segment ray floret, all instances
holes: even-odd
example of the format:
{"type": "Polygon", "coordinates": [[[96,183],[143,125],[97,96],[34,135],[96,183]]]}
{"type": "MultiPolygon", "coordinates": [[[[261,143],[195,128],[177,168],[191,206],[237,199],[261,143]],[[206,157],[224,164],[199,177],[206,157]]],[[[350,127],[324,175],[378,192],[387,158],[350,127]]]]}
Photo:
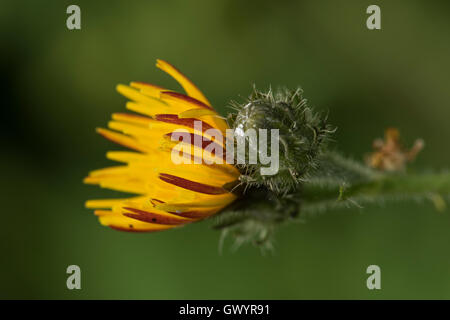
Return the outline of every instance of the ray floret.
{"type": "Polygon", "coordinates": [[[125,107],[135,113],[114,113],[107,129],[98,128],[97,132],[109,140],[132,151],[111,151],[107,153],[107,158],[123,164],[93,171],[83,181],[88,184],[93,184],[104,188],[135,194],[129,198],[88,200],[85,207],[93,209],[101,224],[117,230],[135,232],[152,232],[170,229],[206,218],[220,211],[236,199],[236,195],[227,190],[224,186],[238,180],[240,173],[235,167],[229,164],[211,164],[211,160],[217,160],[217,155],[203,151],[209,143],[224,147],[222,143],[206,132],[211,128],[223,134],[229,128],[226,122],[214,109],[198,87],[176,68],[162,60],[157,60],[157,67],[169,74],[182,86],[186,94],[180,93],[144,82],[131,82],[130,86],[119,84],[116,88],[118,92],[130,100],[125,107]],[[173,152],[180,144],[171,138],[177,130],[183,130],[192,138],[201,138],[202,145],[188,144],[182,150],[187,151],[183,156],[190,160],[200,157],[200,163],[174,163],[171,157],[173,152]],[[202,128],[195,126],[200,123],[202,128]]]}

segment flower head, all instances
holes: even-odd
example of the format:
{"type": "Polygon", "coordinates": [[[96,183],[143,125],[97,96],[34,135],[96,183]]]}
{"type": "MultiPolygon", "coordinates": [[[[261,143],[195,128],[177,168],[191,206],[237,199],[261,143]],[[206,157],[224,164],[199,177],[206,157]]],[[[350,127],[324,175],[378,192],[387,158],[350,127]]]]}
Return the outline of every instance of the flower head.
{"type": "Polygon", "coordinates": [[[133,196],[120,199],[91,200],[86,202],[86,206],[93,209],[102,224],[118,230],[140,232],[165,230],[203,219],[216,214],[214,228],[234,237],[236,246],[250,242],[264,249],[272,249],[272,236],[277,226],[290,221],[304,221],[309,217],[331,209],[408,197],[412,199],[431,198],[438,208],[446,206],[439,194],[449,195],[449,174],[399,174],[425,145],[419,138],[411,149],[405,149],[400,142],[398,129],[387,129],[384,140],[379,139],[374,142],[374,152],[366,157],[366,166],[329,150],[328,144],[336,129],[327,122],[327,116],[308,106],[300,89],[262,92],[255,89],[243,103],[231,102],[234,112],[227,116],[228,123],[216,112],[202,93],[188,78],[167,62],[157,59],[157,67],[169,74],[184,88],[186,95],[143,82],[132,82],[130,86],[118,85],[117,91],[131,100],[125,106],[134,113],[114,113],[108,129],[96,129],[102,136],[133,151],[108,151],[107,158],[124,164],[91,172],[84,182],[106,188],[133,194],[133,196]]]}
{"type": "Polygon", "coordinates": [[[125,106],[136,114],[115,113],[108,125],[111,130],[100,128],[96,131],[106,138],[134,151],[112,151],[107,153],[107,158],[124,164],[91,172],[84,182],[105,188],[135,194],[131,197],[120,199],[91,200],[86,202],[86,207],[92,208],[102,224],[118,230],[140,232],[158,231],[172,228],[205,218],[218,212],[235,200],[236,196],[226,186],[231,185],[238,180],[240,173],[233,165],[217,161],[204,161],[218,158],[215,153],[205,151],[208,145],[221,142],[208,133],[208,129],[214,129],[224,135],[228,125],[217,113],[199,89],[184,75],[166,61],[158,60],[156,66],[170,75],[182,86],[186,94],[180,93],[142,82],[132,82],[129,86],[117,85],[118,92],[131,100],[125,106]],[[180,131],[195,139],[200,137],[201,144],[179,143],[172,138],[180,131]],[[173,161],[173,155],[181,154],[181,161],[173,161]],[[183,159],[196,160],[200,161],[182,161],[183,159]]]}

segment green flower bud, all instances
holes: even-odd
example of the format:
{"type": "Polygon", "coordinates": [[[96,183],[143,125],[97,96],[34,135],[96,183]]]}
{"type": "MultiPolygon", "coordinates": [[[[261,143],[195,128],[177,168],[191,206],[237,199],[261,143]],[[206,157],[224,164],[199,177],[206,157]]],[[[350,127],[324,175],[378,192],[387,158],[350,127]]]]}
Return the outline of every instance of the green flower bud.
{"type": "MultiPolygon", "coordinates": [[[[302,96],[302,89],[292,91],[285,89],[273,93],[270,89],[269,93],[263,93],[254,89],[248,100],[241,104],[232,101],[232,107],[238,112],[229,117],[230,126],[237,132],[246,132],[250,129],[254,129],[258,133],[260,128],[268,131],[267,153],[269,156],[273,152],[269,137],[271,129],[278,129],[279,163],[278,173],[271,175],[263,175],[261,169],[266,166],[259,161],[255,165],[248,162],[239,166],[242,175],[241,182],[248,187],[264,187],[275,193],[285,193],[295,190],[301,181],[316,164],[316,160],[329,136],[335,131],[326,122],[327,118],[308,107],[306,101],[302,96]]],[[[246,136],[246,159],[250,158],[249,150],[256,149],[261,152],[259,145],[255,146],[246,136]]]]}

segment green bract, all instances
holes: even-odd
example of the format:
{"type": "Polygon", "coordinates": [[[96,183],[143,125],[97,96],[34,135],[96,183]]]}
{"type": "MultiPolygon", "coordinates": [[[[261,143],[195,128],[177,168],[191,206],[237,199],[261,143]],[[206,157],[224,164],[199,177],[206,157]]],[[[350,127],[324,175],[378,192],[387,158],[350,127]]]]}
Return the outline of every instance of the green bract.
{"type": "MultiPolygon", "coordinates": [[[[334,130],[327,122],[327,117],[316,112],[311,108],[307,106],[306,99],[302,98],[302,89],[292,91],[285,89],[274,92],[263,93],[255,89],[245,103],[231,103],[237,113],[229,117],[230,128],[241,131],[265,129],[269,131],[273,129],[279,129],[279,171],[273,175],[261,175],[261,163],[251,164],[247,162],[239,167],[242,173],[241,181],[250,187],[263,187],[273,192],[282,194],[296,190],[301,182],[312,168],[316,167],[318,155],[323,151],[325,144],[334,130]]],[[[271,146],[268,142],[269,154],[271,146]]]]}

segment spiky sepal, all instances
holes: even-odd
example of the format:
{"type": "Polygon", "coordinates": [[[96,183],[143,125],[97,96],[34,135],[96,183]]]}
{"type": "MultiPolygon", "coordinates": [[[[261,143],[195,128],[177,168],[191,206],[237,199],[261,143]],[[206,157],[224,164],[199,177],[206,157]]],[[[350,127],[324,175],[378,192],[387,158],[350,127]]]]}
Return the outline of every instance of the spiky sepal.
{"type": "MultiPolygon", "coordinates": [[[[266,129],[269,133],[271,129],[278,129],[279,163],[278,173],[271,175],[261,175],[261,169],[263,165],[259,160],[255,165],[248,162],[250,156],[246,153],[246,163],[238,166],[241,172],[241,181],[248,187],[263,187],[273,192],[282,194],[290,192],[296,189],[302,179],[306,177],[310,169],[316,167],[318,155],[323,151],[326,142],[334,130],[327,122],[327,117],[322,114],[316,112],[311,108],[307,106],[307,101],[303,98],[301,89],[293,90],[281,89],[274,93],[271,89],[266,94],[255,89],[244,103],[232,102],[232,106],[237,112],[229,117],[229,123],[236,133],[243,133],[252,128],[259,133],[259,129],[266,129]]],[[[271,143],[267,143],[268,154],[272,154],[271,143]]],[[[261,152],[261,148],[255,145],[257,152],[261,152]]],[[[251,144],[246,136],[246,143],[251,144]]],[[[250,148],[245,150],[248,154],[250,148]]]]}

